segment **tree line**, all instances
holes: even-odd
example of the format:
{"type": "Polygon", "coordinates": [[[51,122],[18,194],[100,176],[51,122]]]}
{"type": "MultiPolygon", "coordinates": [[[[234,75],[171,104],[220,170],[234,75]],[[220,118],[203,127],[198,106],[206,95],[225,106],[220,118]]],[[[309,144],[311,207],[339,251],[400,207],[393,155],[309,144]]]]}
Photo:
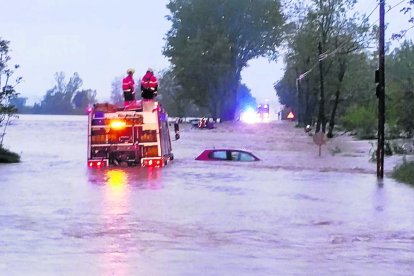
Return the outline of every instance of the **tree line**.
{"type": "MultiPolygon", "coordinates": [[[[331,138],[338,124],[348,130],[355,130],[362,137],[370,137],[376,134],[376,106],[374,72],[377,66],[377,54],[375,50],[377,42],[377,26],[369,23],[369,15],[352,14],[355,0],[312,0],[305,3],[286,2],[284,6],[280,0],[170,0],[167,6],[171,14],[167,18],[172,24],[165,37],[166,43],[162,53],[170,60],[171,67],[159,72],[159,99],[172,116],[193,116],[206,115],[224,120],[233,120],[242,106],[256,104],[250,90],[241,81],[240,74],[250,60],[259,57],[266,57],[272,60],[283,57],[286,67],[283,78],[274,85],[280,103],[296,111],[298,125],[315,124],[317,130],[326,131],[331,138]],[[280,48],[286,53],[281,57],[280,48]]],[[[388,53],[386,62],[387,120],[390,130],[395,133],[412,134],[412,94],[410,74],[413,47],[412,42],[407,41],[388,53]]],[[[26,107],[26,99],[6,89],[11,96],[7,99],[19,112],[51,114],[82,114],[87,105],[96,103],[96,90],[82,88],[82,80],[76,72],[67,81],[63,72],[55,74],[55,85],[47,91],[41,102],[31,107],[26,107]]],[[[122,105],[121,77],[115,77],[112,83],[111,102],[122,105]]]]}
{"type": "Polygon", "coordinates": [[[82,89],[83,80],[80,77],[76,72],[67,80],[64,72],[57,72],[54,76],[55,83],[53,87],[47,90],[42,100],[38,103],[36,103],[32,106],[27,106],[27,98],[16,95],[11,99],[10,103],[16,108],[19,113],[40,114],[63,114],[76,115],[85,114],[87,107],[97,102],[96,98],[97,90],[89,89],[82,89]]]}
{"type": "Polygon", "coordinates": [[[0,126],[2,126],[4,132],[7,127],[9,120],[17,113],[50,114],[84,114],[87,106],[96,102],[96,90],[88,89],[81,89],[83,82],[78,73],[74,73],[66,82],[65,72],[57,72],[54,77],[55,79],[55,85],[47,91],[40,103],[36,103],[32,106],[27,106],[27,97],[21,96],[16,87],[24,79],[19,76],[15,76],[20,65],[14,65],[10,67],[11,56],[10,55],[10,41],[0,38],[0,126]]]}
{"type": "MultiPolygon", "coordinates": [[[[327,132],[328,137],[333,137],[335,127],[339,123],[344,130],[352,131],[362,138],[375,138],[377,130],[377,110],[376,89],[374,79],[374,73],[378,66],[378,52],[374,50],[377,46],[377,26],[369,24],[369,16],[355,14],[349,17],[354,5],[354,1],[342,0],[331,0],[327,1],[313,0],[308,6],[296,5],[292,7],[292,14],[296,14],[291,23],[292,35],[286,40],[287,52],[285,56],[286,70],[282,79],[274,85],[281,104],[287,106],[297,114],[298,126],[315,125],[317,131],[327,132]]],[[[412,41],[406,41],[386,55],[387,137],[412,136],[414,128],[413,117],[414,100],[411,76],[414,59],[414,47],[412,41]]]]}

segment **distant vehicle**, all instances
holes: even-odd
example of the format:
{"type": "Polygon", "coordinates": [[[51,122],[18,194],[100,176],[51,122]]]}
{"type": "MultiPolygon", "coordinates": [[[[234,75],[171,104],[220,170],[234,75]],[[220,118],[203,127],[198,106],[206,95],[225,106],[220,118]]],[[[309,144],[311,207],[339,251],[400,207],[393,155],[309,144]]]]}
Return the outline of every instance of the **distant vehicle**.
{"type": "Polygon", "coordinates": [[[214,123],[213,118],[205,117],[203,117],[199,119],[194,119],[190,120],[190,122],[192,126],[192,128],[207,129],[211,129],[215,128],[215,124],[214,123]]]}
{"type": "Polygon", "coordinates": [[[270,120],[269,104],[265,103],[267,104],[258,104],[256,108],[248,107],[243,111],[241,112],[240,116],[240,120],[243,122],[251,124],[258,123],[269,122],[270,120]]]}
{"type": "Polygon", "coordinates": [[[258,122],[268,122],[270,120],[269,111],[269,104],[259,104],[257,107],[257,116],[258,122]]]}
{"type": "Polygon", "coordinates": [[[246,151],[233,149],[207,149],[202,152],[195,160],[210,161],[239,161],[244,162],[257,161],[261,161],[258,157],[251,153],[246,151]]]}
{"type": "MultiPolygon", "coordinates": [[[[89,110],[88,123],[88,140],[87,157],[88,167],[93,168],[97,168],[111,166],[131,166],[154,167],[163,167],[174,158],[172,151],[168,125],[168,119],[166,111],[155,100],[143,100],[133,109],[127,109],[108,104],[96,104],[89,110]]],[[[180,138],[178,133],[176,129],[176,139],[180,138]]]]}

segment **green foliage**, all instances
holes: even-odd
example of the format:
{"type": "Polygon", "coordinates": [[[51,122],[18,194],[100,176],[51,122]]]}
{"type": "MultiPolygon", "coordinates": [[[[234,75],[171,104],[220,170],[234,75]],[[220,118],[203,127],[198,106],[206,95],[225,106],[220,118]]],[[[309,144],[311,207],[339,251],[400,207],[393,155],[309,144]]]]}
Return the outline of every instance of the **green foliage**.
{"type": "Polygon", "coordinates": [[[295,3],[290,15],[292,22],[292,31],[287,40],[288,52],[285,57],[286,69],[284,76],[275,87],[280,102],[292,108],[296,111],[299,126],[312,123],[317,116],[319,122],[324,125],[323,118],[329,119],[329,133],[334,129],[336,118],[341,116],[352,102],[350,98],[359,91],[369,92],[363,87],[372,82],[372,72],[357,69],[361,67],[366,68],[365,64],[359,65],[360,60],[366,61],[366,55],[363,51],[372,41],[373,35],[369,30],[369,24],[357,15],[349,16],[355,3],[353,0],[340,0],[324,1],[314,0],[306,3],[295,3]],[[319,68],[318,41],[322,46],[323,58],[322,62],[323,68],[322,73],[324,90],[322,94],[322,84],[319,68]],[[370,81],[364,81],[369,75],[370,81]]]}
{"type": "Polygon", "coordinates": [[[15,88],[22,80],[22,77],[13,78],[15,70],[19,68],[19,65],[14,65],[13,69],[8,68],[8,62],[12,59],[9,55],[10,48],[9,47],[9,41],[4,40],[0,38],[0,148],[3,144],[3,140],[6,134],[6,130],[10,122],[14,115],[17,111],[16,107],[11,102],[13,98],[17,97],[18,94],[15,88]]]}
{"type": "Polygon", "coordinates": [[[403,163],[400,165],[395,167],[392,174],[392,177],[401,182],[410,184],[414,184],[414,161],[408,162],[404,159],[403,163]]]}
{"type": "Polygon", "coordinates": [[[170,116],[180,117],[195,116],[201,116],[206,114],[201,114],[199,109],[192,101],[192,100],[185,96],[182,88],[177,82],[173,72],[171,69],[169,69],[162,72],[160,77],[158,81],[159,85],[159,100],[168,112],[170,116]]]}
{"type": "Polygon", "coordinates": [[[274,85],[274,88],[279,99],[280,104],[290,107],[296,110],[297,108],[297,99],[298,101],[296,82],[296,73],[294,69],[289,67],[287,67],[283,77],[281,81],[280,81],[274,85]]]}
{"type": "Polygon", "coordinates": [[[400,46],[402,47],[396,49],[387,57],[386,68],[387,75],[386,76],[386,92],[388,96],[389,112],[389,120],[406,136],[411,137],[414,133],[414,80],[412,75],[414,70],[414,44],[410,41],[406,41],[400,46]]]}
{"type": "Polygon", "coordinates": [[[172,69],[177,83],[182,89],[181,96],[201,107],[207,107],[212,117],[220,117],[225,120],[233,119],[237,105],[237,93],[242,69],[247,66],[248,61],[259,56],[267,56],[275,58],[277,54],[276,48],[282,40],[284,18],[281,13],[281,6],[279,1],[258,0],[254,1],[246,0],[212,0],[208,1],[200,0],[171,0],[167,6],[171,12],[169,19],[172,23],[172,27],[167,35],[167,44],[163,53],[168,57],[173,65],[172,69]]]}
{"type": "Polygon", "coordinates": [[[0,163],[16,163],[20,162],[20,157],[19,155],[1,147],[0,148],[0,163]]]}
{"type": "Polygon", "coordinates": [[[347,113],[342,117],[341,121],[342,125],[346,130],[351,131],[355,131],[357,136],[361,139],[368,139],[376,137],[377,123],[375,108],[374,106],[363,106],[355,105],[348,109],[347,113]]]}

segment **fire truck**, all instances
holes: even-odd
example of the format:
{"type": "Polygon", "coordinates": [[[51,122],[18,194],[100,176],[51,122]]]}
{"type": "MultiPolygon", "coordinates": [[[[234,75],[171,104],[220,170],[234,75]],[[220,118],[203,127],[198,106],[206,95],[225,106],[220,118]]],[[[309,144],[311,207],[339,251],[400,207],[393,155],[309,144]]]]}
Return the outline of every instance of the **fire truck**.
{"type": "Polygon", "coordinates": [[[269,104],[259,104],[257,107],[257,121],[260,122],[269,122],[270,119],[269,114],[269,104]]]}
{"type": "MultiPolygon", "coordinates": [[[[168,116],[166,112],[158,102],[153,100],[142,100],[133,108],[120,108],[111,104],[96,104],[88,110],[88,131],[87,154],[87,163],[89,168],[96,168],[112,166],[130,166],[153,167],[163,167],[175,158],[172,152],[171,142],[168,124],[168,116]]],[[[179,136],[176,129],[176,140],[179,136]]]]}

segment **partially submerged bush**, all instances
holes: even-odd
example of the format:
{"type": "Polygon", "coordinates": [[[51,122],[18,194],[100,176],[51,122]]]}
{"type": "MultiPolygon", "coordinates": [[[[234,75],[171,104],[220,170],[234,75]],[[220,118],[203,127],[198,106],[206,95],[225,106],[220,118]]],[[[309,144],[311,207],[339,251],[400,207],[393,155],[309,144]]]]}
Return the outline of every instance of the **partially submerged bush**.
{"type": "Polygon", "coordinates": [[[18,154],[11,152],[8,150],[0,147],[0,163],[15,163],[20,162],[20,157],[18,154]]]}
{"type": "Polygon", "coordinates": [[[414,161],[407,162],[404,158],[404,162],[400,165],[394,168],[392,175],[392,177],[401,182],[407,183],[410,184],[414,184],[414,161]]]}
{"type": "Polygon", "coordinates": [[[344,128],[350,131],[355,131],[358,138],[363,139],[372,139],[376,137],[377,127],[377,119],[375,114],[375,110],[370,107],[360,106],[353,106],[342,118],[341,122],[344,128]]]}

